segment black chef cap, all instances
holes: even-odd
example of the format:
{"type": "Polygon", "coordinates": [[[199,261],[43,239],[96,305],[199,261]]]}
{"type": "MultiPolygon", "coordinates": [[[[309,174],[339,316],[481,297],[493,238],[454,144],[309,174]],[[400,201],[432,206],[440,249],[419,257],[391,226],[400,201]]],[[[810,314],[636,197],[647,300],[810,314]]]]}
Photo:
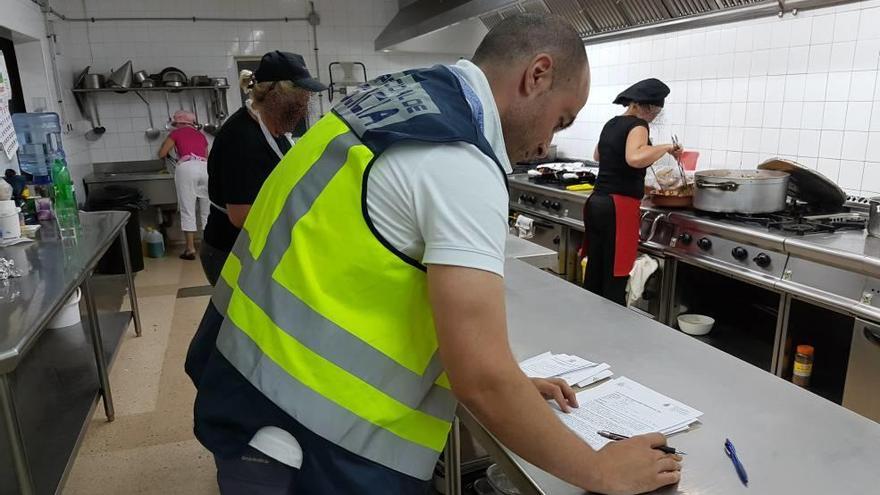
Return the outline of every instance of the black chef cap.
{"type": "Polygon", "coordinates": [[[314,92],[319,92],[328,88],[316,79],[312,78],[301,55],[277,50],[264,54],[253,76],[257,82],[267,82],[288,80],[302,88],[314,92]]]}
{"type": "Polygon", "coordinates": [[[619,94],[613,102],[614,104],[618,104],[626,106],[633,102],[643,104],[648,104],[663,107],[666,98],[670,92],[670,88],[660,80],[654,78],[650,78],[637,82],[619,94]]]}

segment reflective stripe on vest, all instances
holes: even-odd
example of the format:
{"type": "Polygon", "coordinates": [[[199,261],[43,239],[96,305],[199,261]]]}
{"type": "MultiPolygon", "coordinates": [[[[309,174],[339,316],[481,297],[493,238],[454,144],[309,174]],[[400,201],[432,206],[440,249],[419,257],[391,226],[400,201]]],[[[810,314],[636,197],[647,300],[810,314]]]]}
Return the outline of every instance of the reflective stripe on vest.
{"type": "Polygon", "coordinates": [[[357,454],[398,471],[422,479],[429,479],[445,442],[456,404],[438,358],[436,336],[427,293],[425,272],[394,254],[376,237],[364,213],[364,185],[374,155],[337,115],[331,113],[320,120],[281,161],[261,190],[217,284],[213,301],[225,318],[217,342],[218,349],[248,381],[293,418],[317,434],[357,454]]]}

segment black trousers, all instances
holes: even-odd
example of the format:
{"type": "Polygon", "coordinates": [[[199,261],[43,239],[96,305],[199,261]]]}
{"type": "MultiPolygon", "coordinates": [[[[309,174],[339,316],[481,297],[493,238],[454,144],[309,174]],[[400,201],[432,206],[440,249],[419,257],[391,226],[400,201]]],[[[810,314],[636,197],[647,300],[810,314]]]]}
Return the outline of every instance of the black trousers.
{"type": "Polygon", "coordinates": [[[615,205],[612,197],[607,195],[595,195],[590,197],[585,209],[585,234],[588,240],[587,261],[584,284],[584,288],[598,295],[624,306],[626,305],[626,287],[629,276],[614,277],[614,266],[616,247],[616,216],[615,205]]]}
{"type": "Polygon", "coordinates": [[[216,248],[203,241],[201,244],[199,256],[205,274],[211,286],[215,286],[220,276],[221,272],[229,253],[216,248]]]}

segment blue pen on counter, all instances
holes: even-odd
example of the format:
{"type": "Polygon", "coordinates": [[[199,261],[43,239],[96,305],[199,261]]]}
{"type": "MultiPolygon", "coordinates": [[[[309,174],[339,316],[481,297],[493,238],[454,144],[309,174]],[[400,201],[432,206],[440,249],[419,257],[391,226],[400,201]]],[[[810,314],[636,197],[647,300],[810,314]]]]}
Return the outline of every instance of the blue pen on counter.
{"type": "Polygon", "coordinates": [[[734,446],[730,440],[726,438],[724,446],[726,454],[731,460],[735,468],[737,474],[743,485],[748,486],[748,476],[744,467],[738,457],[734,446]]]}

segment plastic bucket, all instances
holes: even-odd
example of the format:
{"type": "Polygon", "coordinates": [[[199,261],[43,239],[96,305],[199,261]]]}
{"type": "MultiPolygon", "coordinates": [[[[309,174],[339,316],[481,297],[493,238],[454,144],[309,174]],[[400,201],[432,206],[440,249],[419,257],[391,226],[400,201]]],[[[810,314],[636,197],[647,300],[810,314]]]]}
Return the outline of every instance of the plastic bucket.
{"type": "Polygon", "coordinates": [[[56,329],[68,327],[79,324],[81,320],[79,305],[81,297],[81,292],[79,288],[77,288],[75,293],[73,294],[50,322],[47,328],[56,329]]]}
{"type": "Polygon", "coordinates": [[[17,212],[9,214],[0,215],[0,238],[5,239],[16,239],[21,237],[21,229],[19,216],[17,212]]]}

